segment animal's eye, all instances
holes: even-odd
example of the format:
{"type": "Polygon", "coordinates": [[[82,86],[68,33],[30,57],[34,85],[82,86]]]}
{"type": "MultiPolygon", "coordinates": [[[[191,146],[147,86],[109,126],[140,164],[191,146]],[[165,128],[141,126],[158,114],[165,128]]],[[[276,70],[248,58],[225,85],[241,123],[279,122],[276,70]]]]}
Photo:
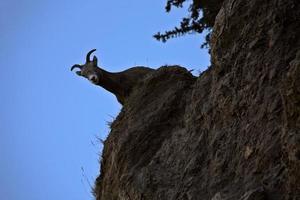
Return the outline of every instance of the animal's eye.
{"type": "Polygon", "coordinates": [[[76,74],[80,76],[82,75],[80,71],[76,71],[76,74]]]}

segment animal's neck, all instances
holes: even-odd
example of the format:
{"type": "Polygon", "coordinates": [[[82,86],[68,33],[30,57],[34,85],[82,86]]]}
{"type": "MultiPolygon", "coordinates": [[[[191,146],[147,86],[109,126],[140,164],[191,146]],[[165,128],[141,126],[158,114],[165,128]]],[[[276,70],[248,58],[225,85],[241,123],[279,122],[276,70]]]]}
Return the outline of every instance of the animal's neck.
{"type": "Polygon", "coordinates": [[[124,92],[121,85],[119,80],[120,78],[117,73],[112,73],[104,70],[98,67],[97,70],[98,68],[97,74],[98,72],[98,77],[100,77],[100,80],[98,84],[100,86],[112,93],[116,95],[118,99],[118,96],[122,96],[124,92]]]}

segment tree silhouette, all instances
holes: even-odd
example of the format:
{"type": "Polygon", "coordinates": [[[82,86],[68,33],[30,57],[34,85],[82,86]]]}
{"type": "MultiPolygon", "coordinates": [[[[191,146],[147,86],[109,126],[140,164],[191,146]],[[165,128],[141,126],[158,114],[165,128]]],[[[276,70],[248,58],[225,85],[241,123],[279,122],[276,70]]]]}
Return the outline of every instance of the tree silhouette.
{"type": "MultiPolygon", "coordinates": [[[[181,22],[179,27],[176,27],[172,30],[166,31],[163,33],[158,32],[158,33],[154,35],[154,38],[165,43],[168,39],[184,35],[188,33],[201,33],[205,30],[208,30],[209,32],[206,36],[206,40],[201,46],[201,48],[208,46],[210,40],[210,31],[214,24],[215,18],[224,0],[192,0],[189,6],[188,16],[183,18],[181,22]]],[[[170,12],[172,7],[183,8],[183,3],[188,0],[168,0],[165,8],[166,12],[170,12]]]]}

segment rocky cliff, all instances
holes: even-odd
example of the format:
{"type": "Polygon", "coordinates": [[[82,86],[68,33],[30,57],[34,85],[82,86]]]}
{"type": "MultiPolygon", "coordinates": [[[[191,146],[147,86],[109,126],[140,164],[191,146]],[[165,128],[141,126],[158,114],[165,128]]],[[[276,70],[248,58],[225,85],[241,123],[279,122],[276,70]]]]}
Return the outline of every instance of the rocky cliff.
{"type": "Polygon", "coordinates": [[[97,200],[240,200],[264,200],[300,199],[300,4],[299,0],[225,0],[216,18],[211,40],[211,67],[197,78],[179,66],[161,67],[143,80],[135,89],[112,126],[111,131],[104,145],[100,175],[95,182],[95,195],[97,200]]]}

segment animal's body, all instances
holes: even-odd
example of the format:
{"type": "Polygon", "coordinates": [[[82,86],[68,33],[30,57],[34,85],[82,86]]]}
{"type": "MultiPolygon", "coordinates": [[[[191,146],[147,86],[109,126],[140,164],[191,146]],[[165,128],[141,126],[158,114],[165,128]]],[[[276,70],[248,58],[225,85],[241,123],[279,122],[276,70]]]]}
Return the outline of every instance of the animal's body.
{"type": "Polygon", "coordinates": [[[98,57],[94,56],[92,61],[90,61],[90,57],[91,53],[95,51],[95,49],[89,52],[86,57],[86,62],[84,65],[80,65],[76,64],[77,65],[72,66],[71,70],[78,68],[82,71],[76,71],[77,74],[86,78],[94,84],[102,87],[108,91],[114,94],[119,102],[123,105],[126,99],[130,94],[134,86],[142,79],[148,74],[154,70],[150,68],[146,67],[139,66],[130,68],[121,72],[109,72],[97,66],[97,58],[98,57]]]}

